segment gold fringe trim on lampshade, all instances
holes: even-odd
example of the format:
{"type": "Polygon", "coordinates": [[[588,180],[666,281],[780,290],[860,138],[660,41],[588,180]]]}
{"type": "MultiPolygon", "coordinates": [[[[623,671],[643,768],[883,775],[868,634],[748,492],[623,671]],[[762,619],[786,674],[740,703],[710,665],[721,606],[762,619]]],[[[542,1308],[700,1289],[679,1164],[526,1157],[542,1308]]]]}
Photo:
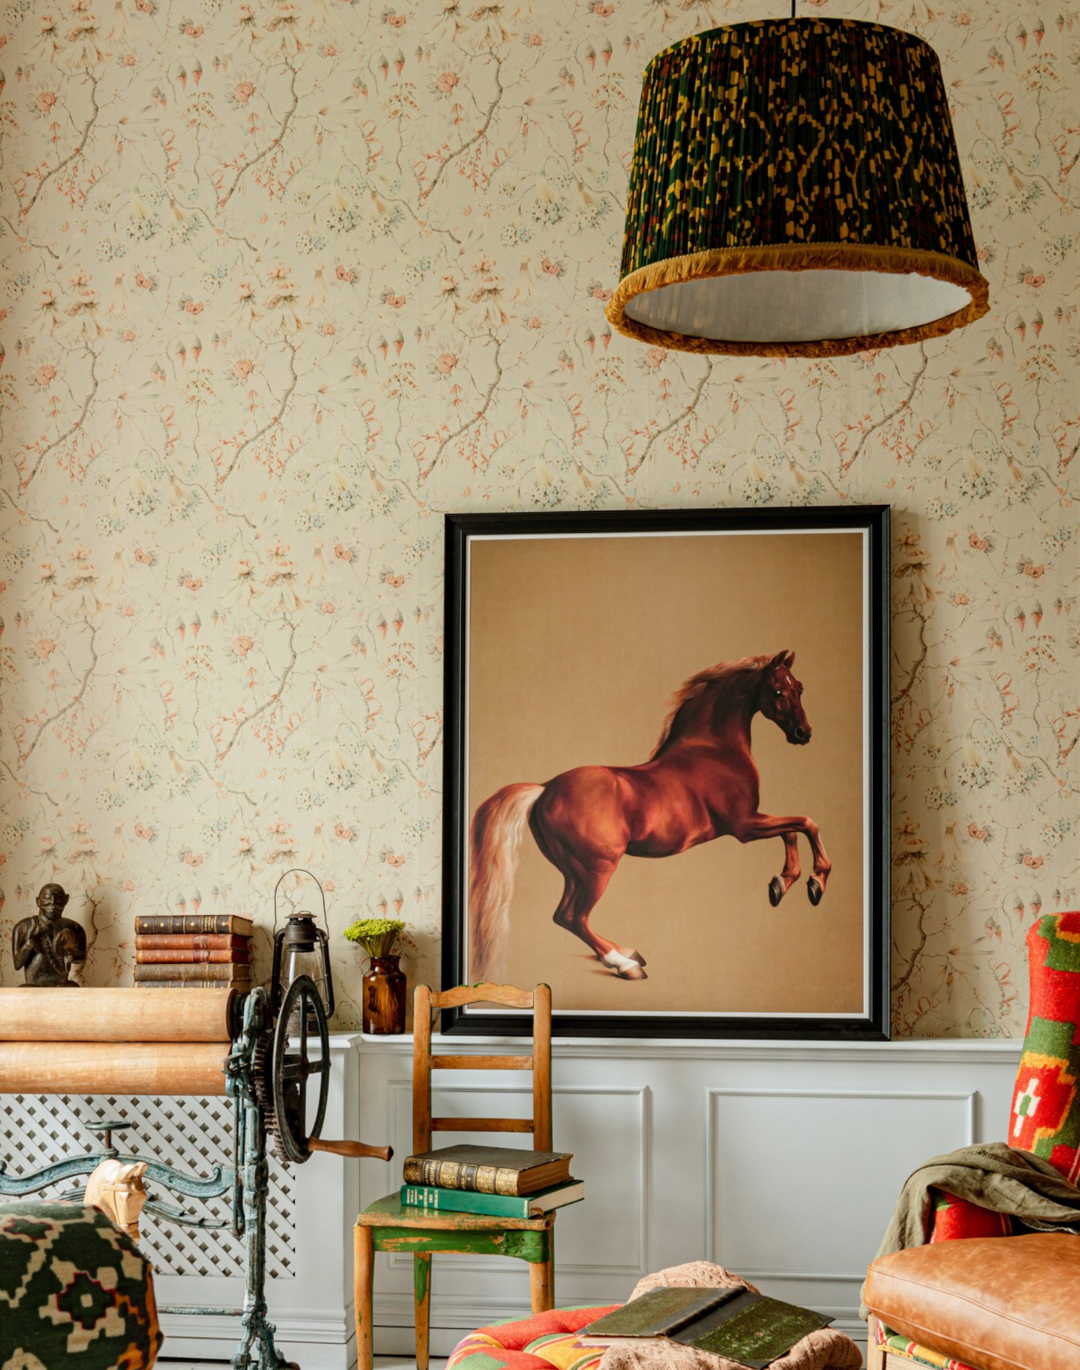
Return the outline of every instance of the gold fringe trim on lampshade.
{"type": "Polygon", "coordinates": [[[711,249],[664,260],[637,269],[620,282],[607,306],[606,316],[617,332],[659,347],[701,354],[830,357],[921,341],[947,333],[987,314],[989,307],[989,285],[983,276],[968,264],[937,252],[910,248],[838,243],[804,243],[751,247],[711,249]],[[697,279],[771,271],[797,272],[806,270],[872,271],[887,274],[919,274],[966,289],[972,297],[968,305],[937,320],[898,331],[846,338],[788,342],[735,341],[697,337],[655,328],[625,316],[626,305],[638,295],[697,279]]]}

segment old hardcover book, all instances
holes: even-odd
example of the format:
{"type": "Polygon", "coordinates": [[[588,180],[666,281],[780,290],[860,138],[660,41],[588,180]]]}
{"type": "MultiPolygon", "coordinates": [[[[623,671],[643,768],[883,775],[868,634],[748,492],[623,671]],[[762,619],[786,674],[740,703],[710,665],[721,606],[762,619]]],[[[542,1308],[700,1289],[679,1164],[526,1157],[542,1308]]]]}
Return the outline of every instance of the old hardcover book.
{"type": "Polygon", "coordinates": [[[760,1370],[792,1348],[802,1338],[830,1323],[831,1317],[742,1289],[743,1288],[661,1288],[650,1292],[581,1329],[580,1341],[594,1345],[640,1345],[643,1340],[671,1341],[715,1354],[756,1370],[760,1370]]]}
{"type": "Polygon", "coordinates": [[[197,979],[181,981],[135,981],[135,987],[142,989],[204,990],[209,989],[219,990],[223,992],[234,991],[242,995],[251,992],[252,982],[248,980],[235,982],[215,980],[197,979]]]}
{"type": "Polygon", "coordinates": [[[160,964],[209,963],[243,965],[249,964],[249,954],[247,950],[202,948],[142,948],[136,947],[135,960],[137,965],[160,964]]]}
{"type": "Polygon", "coordinates": [[[462,1144],[407,1157],[403,1169],[403,1181],[408,1184],[508,1195],[526,1195],[568,1180],[572,1153],[541,1152],[523,1149],[462,1144]]]}
{"type": "Polygon", "coordinates": [[[252,920],[239,915],[217,914],[160,914],[156,915],[138,915],[135,919],[135,934],[182,934],[186,933],[221,934],[232,933],[250,936],[254,928],[252,920]]]}
{"type": "Polygon", "coordinates": [[[401,1185],[400,1200],[404,1206],[418,1207],[430,1212],[463,1212],[524,1219],[538,1217],[551,1210],[580,1201],[584,1196],[584,1185],[582,1181],[571,1180],[566,1183],[550,1187],[529,1195],[517,1196],[416,1185],[401,1185]]]}
{"type": "Polygon", "coordinates": [[[226,984],[240,981],[249,982],[251,978],[250,966],[244,965],[219,965],[202,963],[174,964],[136,964],[134,968],[135,983],[162,982],[178,984],[196,980],[219,981],[226,984]]]}
{"type": "Polygon", "coordinates": [[[135,938],[136,951],[168,948],[180,949],[249,950],[251,943],[251,937],[237,934],[206,934],[186,933],[184,934],[137,934],[135,938]]]}

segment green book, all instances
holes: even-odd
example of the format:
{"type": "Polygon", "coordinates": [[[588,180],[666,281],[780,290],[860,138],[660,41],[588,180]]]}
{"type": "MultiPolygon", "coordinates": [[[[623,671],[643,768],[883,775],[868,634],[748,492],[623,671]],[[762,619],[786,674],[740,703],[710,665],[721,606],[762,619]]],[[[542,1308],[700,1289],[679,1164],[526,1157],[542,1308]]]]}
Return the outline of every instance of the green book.
{"type": "Polygon", "coordinates": [[[655,1289],[582,1329],[579,1338],[587,1344],[632,1345],[647,1339],[666,1339],[716,1354],[756,1370],[761,1370],[787,1352],[806,1335],[827,1325],[832,1319],[816,1312],[738,1288],[671,1288],[655,1289]]]}
{"type": "Polygon", "coordinates": [[[418,1207],[431,1212],[462,1212],[525,1219],[542,1216],[545,1212],[582,1200],[584,1196],[584,1182],[571,1180],[525,1196],[516,1196],[447,1189],[433,1186],[401,1185],[400,1200],[403,1206],[418,1207]]]}

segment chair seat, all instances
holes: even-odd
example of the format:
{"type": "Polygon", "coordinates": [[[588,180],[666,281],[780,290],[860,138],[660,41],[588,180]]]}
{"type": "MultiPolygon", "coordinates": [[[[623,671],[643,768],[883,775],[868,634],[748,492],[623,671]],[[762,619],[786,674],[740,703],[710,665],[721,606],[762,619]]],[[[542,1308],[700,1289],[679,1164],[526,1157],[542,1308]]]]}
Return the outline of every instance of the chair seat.
{"type": "Polygon", "coordinates": [[[888,1328],[917,1344],[984,1370],[1075,1370],[1080,1363],[1080,1305],[1075,1292],[1080,1270],[1080,1235],[1051,1232],[1002,1238],[975,1238],[905,1249],[872,1262],[863,1294],[867,1307],[888,1328]]]}
{"type": "Polygon", "coordinates": [[[377,1228],[400,1228],[485,1232],[511,1230],[547,1232],[553,1227],[557,1209],[533,1219],[519,1219],[462,1212],[458,1213],[444,1210],[435,1212],[416,1206],[403,1205],[398,1194],[393,1193],[369,1205],[356,1217],[356,1225],[377,1228]]]}

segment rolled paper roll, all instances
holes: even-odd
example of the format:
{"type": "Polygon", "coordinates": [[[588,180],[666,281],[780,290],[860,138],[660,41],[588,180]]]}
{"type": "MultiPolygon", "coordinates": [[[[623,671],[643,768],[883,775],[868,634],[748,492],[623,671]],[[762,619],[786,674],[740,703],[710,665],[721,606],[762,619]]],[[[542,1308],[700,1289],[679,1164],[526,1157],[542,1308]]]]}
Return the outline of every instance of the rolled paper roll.
{"type": "Polygon", "coordinates": [[[38,1041],[0,1041],[0,1093],[108,1095],[225,1095],[225,1078],[223,1066],[227,1051],[223,1043],[122,1042],[102,1041],[60,1042],[38,1041]]]}
{"type": "Polygon", "coordinates": [[[231,1042],[236,991],[221,990],[170,989],[106,988],[81,988],[76,996],[66,987],[20,987],[0,990],[0,1042],[231,1042]]]}

